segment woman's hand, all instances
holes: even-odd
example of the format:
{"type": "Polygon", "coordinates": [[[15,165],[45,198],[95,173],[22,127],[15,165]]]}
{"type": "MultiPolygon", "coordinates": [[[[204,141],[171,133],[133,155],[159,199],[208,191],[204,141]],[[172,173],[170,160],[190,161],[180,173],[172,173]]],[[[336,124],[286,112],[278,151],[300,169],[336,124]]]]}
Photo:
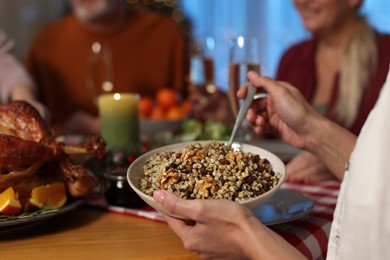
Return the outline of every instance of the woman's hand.
{"type": "MultiPolygon", "coordinates": [[[[266,98],[253,102],[247,114],[247,119],[254,128],[254,131],[258,134],[274,131],[282,140],[297,148],[306,150],[317,156],[336,177],[341,180],[344,174],[345,166],[356,143],[356,136],[344,128],[320,115],[307,103],[302,95],[297,89],[285,82],[278,82],[266,77],[262,77],[258,74],[254,72],[249,72],[248,77],[251,83],[268,94],[266,98]]],[[[238,98],[244,98],[248,87],[244,87],[238,91],[238,98]]]]}
{"type": "Polygon", "coordinates": [[[200,257],[213,259],[217,258],[226,259],[246,259],[243,249],[243,243],[242,238],[246,236],[245,234],[248,230],[251,221],[257,221],[249,209],[231,201],[223,200],[184,200],[173,194],[166,191],[156,191],[152,197],[171,213],[182,216],[186,221],[165,215],[164,217],[171,228],[182,240],[185,248],[198,253],[200,257]]]}
{"type": "Polygon", "coordinates": [[[335,179],[335,177],[329,170],[321,161],[318,157],[308,152],[304,151],[299,154],[292,159],[286,166],[287,172],[287,180],[294,182],[309,183],[316,183],[332,179],[335,179]]]}
{"type": "Polygon", "coordinates": [[[165,215],[164,216],[169,226],[179,237],[183,242],[185,249],[192,251],[197,252],[201,259],[304,259],[304,257],[281,237],[262,224],[252,213],[249,209],[236,202],[225,200],[185,200],[168,191],[160,190],[153,193],[153,198],[165,208],[169,212],[176,215],[181,216],[181,219],[165,215]]]}
{"type": "MultiPolygon", "coordinates": [[[[267,97],[253,102],[251,107],[248,111],[247,115],[247,119],[254,128],[255,133],[259,134],[272,132],[288,143],[298,148],[305,149],[307,144],[306,140],[315,124],[312,121],[316,119],[318,114],[313,109],[305,100],[301,94],[297,89],[285,82],[278,82],[266,77],[262,77],[258,74],[254,72],[249,72],[248,77],[251,83],[255,86],[267,92],[267,97]]],[[[245,98],[247,87],[244,87],[239,90],[238,95],[239,98],[245,98]]]]}

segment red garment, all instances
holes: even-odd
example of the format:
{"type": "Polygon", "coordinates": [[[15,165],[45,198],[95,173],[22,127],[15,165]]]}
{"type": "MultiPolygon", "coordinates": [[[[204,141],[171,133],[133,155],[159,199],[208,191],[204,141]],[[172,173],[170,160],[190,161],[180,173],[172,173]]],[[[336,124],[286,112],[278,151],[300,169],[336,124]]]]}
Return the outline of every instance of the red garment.
{"type": "MultiPolygon", "coordinates": [[[[277,73],[276,79],[288,82],[298,88],[309,102],[311,102],[315,91],[316,81],[316,73],[315,60],[316,42],[315,38],[298,44],[288,49],[281,59],[277,73]]],[[[380,92],[382,85],[384,84],[389,67],[390,55],[390,35],[377,34],[378,58],[377,68],[370,82],[370,86],[366,89],[363,98],[358,115],[352,125],[348,129],[355,134],[359,133],[369,113],[375,104],[380,92]]],[[[342,122],[338,122],[335,117],[334,111],[336,107],[338,95],[338,76],[335,76],[331,98],[326,113],[326,117],[344,126],[342,122]]]]}
{"type": "Polygon", "coordinates": [[[162,87],[169,87],[186,94],[186,78],[189,68],[189,55],[184,34],[168,17],[157,13],[138,10],[131,10],[126,23],[113,33],[97,34],[86,30],[73,13],[48,26],[38,33],[26,57],[25,64],[38,86],[41,99],[52,114],[54,125],[63,125],[66,119],[74,112],[78,110],[86,111],[96,116],[98,112],[90,91],[87,86],[88,64],[90,57],[92,43],[97,41],[110,47],[113,65],[113,80],[115,92],[129,92],[152,96],[162,87]]]}

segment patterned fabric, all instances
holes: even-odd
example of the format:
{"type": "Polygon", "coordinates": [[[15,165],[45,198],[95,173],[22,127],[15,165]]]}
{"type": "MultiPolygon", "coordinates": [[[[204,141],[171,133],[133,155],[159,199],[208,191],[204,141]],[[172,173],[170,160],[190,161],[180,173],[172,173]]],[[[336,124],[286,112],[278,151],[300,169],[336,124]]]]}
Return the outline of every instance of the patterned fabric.
{"type": "Polygon", "coordinates": [[[314,200],[315,204],[311,214],[299,220],[272,227],[273,229],[299,250],[309,259],[325,259],[327,254],[327,247],[331,224],[333,220],[333,215],[337,201],[340,185],[339,181],[329,181],[319,184],[307,184],[285,183],[283,184],[283,188],[300,193],[314,200]]]}

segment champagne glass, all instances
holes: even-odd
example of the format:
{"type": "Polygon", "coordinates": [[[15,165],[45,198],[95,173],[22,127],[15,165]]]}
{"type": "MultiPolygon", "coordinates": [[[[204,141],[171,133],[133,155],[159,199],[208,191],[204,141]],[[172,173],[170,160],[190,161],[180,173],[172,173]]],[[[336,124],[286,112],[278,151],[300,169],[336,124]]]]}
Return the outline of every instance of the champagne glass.
{"type": "Polygon", "coordinates": [[[257,38],[253,37],[248,37],[240,36],[233,40],[230,50],[229,64],[229,100],[233,115],[236,117],[238,113],[240,102],[237,97],[237,92],[240,87],[248,82],[247,75],[248,71],[255,71],[260,73],[260,66],[258,50],[258,42],[257,38]]]}
{"type": "Polygon", "coordinates": [[[96,41],[91,44],[91,47],[88,62],[88,66],[87,85],[90,91],[92,97],[95,104],[97,104],[97,98],[101,95],[107,93],[111,93],[113,90],[113,69],[111,53],[109,46],[108,46],[96,41]]]}
{"type": "Polygon", "coordinates": [[[214,37],[208,36],[203,38],[198,38],[193,41],[191,61],[190,74],[190,79],[192,83],[196,86],[201,95],[202,99],[200,102],[207,102],[207,97],[215,92],[216,88],[214,80],[214,60],[212,55],[215,45],[214,37]]]}

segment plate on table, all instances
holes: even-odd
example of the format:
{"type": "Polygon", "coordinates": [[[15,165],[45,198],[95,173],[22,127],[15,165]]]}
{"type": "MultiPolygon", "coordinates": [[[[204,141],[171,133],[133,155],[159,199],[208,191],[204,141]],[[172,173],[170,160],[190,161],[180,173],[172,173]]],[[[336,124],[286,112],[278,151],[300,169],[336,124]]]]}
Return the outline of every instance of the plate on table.
{"type": "Polygon", "coordinates": [[[314,206],[314,201],[307,197],[296,192],[285,190],[280,188],[272,197],[260,206],[252,210],[259,220],[266,225],[271,225],[280,224],[296,220],[301,218],[311,213],[314,206]]]}
{"type": "MultiPolygon", "coordinates": [[[[49,210],[45,212],[39,213],[29,213],[28,215],[24,214],[19,215],[14,217],[8,217],[4,216],[4,218],[0,218],[0,234],[4,233],[13,232],[18,230],[23,229],[33,224],[36,224],[40,222],[66,213],[74,210],[86,201],[83,199],[78,199],[68,203],[60,209],[56,210],[49,210]]],[[[3,215],[0,216],[3,217],[3,215]]]]}

